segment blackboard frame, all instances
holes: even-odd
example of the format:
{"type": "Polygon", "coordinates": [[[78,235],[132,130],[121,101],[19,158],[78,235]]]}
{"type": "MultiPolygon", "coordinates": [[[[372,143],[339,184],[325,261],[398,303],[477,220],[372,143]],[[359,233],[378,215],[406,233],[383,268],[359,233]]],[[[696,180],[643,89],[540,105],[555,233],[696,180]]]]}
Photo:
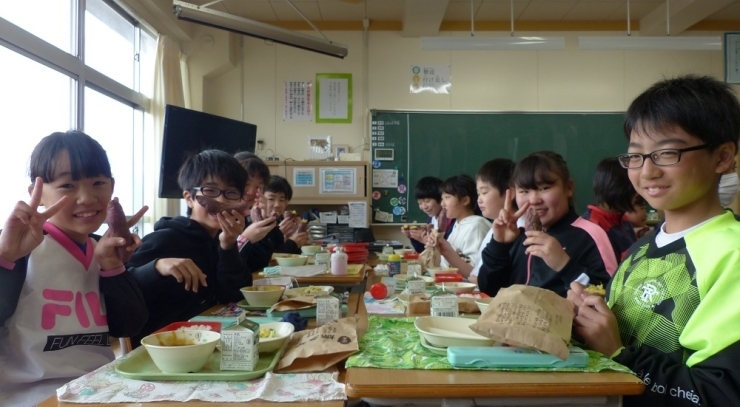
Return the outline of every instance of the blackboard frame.
{"type": "Polygon", "coordinates": [[[600,159],[626,152],[627,140],[623,133],[623,111],[445,111],[423,110],[390,110],[372,109],[370,122],[371,146],[371,158],[375,148],[386,148],[390,145],[396,149],[396,161],[373,162],[373,169],[397,169],[399,173],[399,184],[406,188],[373,188],[373,211],[391,212],[399,205],[403,214],[393,216],[393,222],[378,221],[377,215],[373,216],[374,225],[404,224],[414,221],[423,222],[427,219],[417,206],[413,194],[413,186],[422,175],[434,175],[443,179],[456,173],[466,173],[474,177],[479,166],[488,160],[501,157],[517,160],[534,151],[550,149],[562,154],[568,163],[576,185],[575,204],[579,214],[593,200],[592,181],[593,170],[600,159]],[[465,151],[462,158],[454,160],[455,151],[465,151]],[[390,205],[393,198],[403,200],[404,204],[390,205]],[[488,153],[491,148],[504,153],[488,153]],[[420,173],[419,166],[424,168],[424,174],[420,173]]]}

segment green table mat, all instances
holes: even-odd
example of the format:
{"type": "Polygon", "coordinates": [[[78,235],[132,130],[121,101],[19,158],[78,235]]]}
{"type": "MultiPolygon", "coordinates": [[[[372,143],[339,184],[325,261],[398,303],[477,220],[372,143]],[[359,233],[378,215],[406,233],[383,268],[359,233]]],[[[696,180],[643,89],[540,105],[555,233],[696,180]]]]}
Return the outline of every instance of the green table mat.
{"type": "MultiPolygon", "coordinates": [[[[367,332],[361,339],[359,343],[359,352],[349,357],[346,363],[346,367],[362,367],[396,369],[445,370],[453,370],[446,357],[432,352],[422,346],[418,332],[414,325],[415,318],[384,318],[370,315],[367,332]]],[[[633,374],[628,368],[613,361],[597,352],[587,350],[589,357],[588,365],[583,368],[509,368],[459,369],[464,370],[530,371],[596,372],[608,370],[633,374]]]]}

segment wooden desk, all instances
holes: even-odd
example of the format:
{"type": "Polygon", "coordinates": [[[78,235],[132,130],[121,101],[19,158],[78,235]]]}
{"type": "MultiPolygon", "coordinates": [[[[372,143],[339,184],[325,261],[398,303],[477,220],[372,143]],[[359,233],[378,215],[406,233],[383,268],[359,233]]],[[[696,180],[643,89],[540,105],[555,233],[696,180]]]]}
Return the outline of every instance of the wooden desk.
{"type": "MultiPolygon", "coordinates": [[[[408,399],[408,402],[428,402],[432,399],[453,398],[541,398],[577,398],[596,397],[594,404],[620,405],[622,395],[640,395],[645,389],[644,384],[636,377],[630,374],[614,372],[593,373],[547,372],[509,372],[446,370],[404,370],[361,368],[352,367],[346,370],[345,380],[347,396],[351,398],[361,398],[376,404],[398,404],[398,399],[408,399]]],[[[362,300],[357,309],[358,328],[367,327],[367,311],[362,300]]],[[[368,276],[368,287],[379,278],[371,272],[368,276]]],[[[507,402],[507,405],[516,405],[516,402],[507,402]]]]}
{"type": "MultiPolygon", "coordinates": [[[[166,402],[128,403],[104,404],[90,404],[68,403],[58,401],[56,396],[53,396],[38,405],[38,407],[70,407],[74,406],[87,407],[107,407],[112,405],[122,407],[170,407],[181,406],[185,404],[189,407],[233,407],[236,403],[218,403],[202,401],[197,401],[185,403],[179,402],[166,402]]],[[[303,402],[283,403],[271,402],[259,400],[248,401],[249,407],[276,407],[280,406],[287,407],[344,407],[345,401],[311,402],[303,402]]],[[[347,316],[355,316],[358,312],[364,312],[364,303],[362,299],[362,295],[357,293],[350,293],[348,300],[348,311],[347,316]]],[[[217,305],[202,313],[205,315],[209,315],[223,306],[217,305]]],[[[315,326],[315,319],[309,320],[309,327],[315,326]]],[[[339,382],[343,381],[344,374],[340,374],[339,382]]],[[[367,321],[366,316],[363,320],[367,321]]]]}

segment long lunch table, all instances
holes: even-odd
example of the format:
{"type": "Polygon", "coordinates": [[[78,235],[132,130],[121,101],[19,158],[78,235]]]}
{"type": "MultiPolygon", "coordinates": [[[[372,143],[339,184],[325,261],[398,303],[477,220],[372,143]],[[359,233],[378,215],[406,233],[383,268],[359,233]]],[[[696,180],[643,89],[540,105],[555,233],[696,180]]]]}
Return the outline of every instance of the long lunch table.
{"type": "MultiPolygon", "coordinates": [[[[75,406],[84,407],[105,407],[109,406],[132,407],[171,407],[187,405],[189,407],[232,407],[237,404],[242,403],[224,403],[201,401],[193,401],[185,403],[170,401],[138,403],[93,404],[67,403],[57,400],[57,396],[53,396],[38,405],[38,407],[71,407],[75,406]]],[[[291,407],[344,407],[345,401],[327,401],[325,402],[294,402],[287,404],[291,407]]],[[[361,294],[355,293],[350,293],[347,305],[348,309],[347,316],[357,316],[358,307],[363,303],[361,294]]],[[[285,406],[287,403],[281,403],[258,400],[248,401],[249,407],[270,407],[285,406]]],[[[220,304],[204,312],[203,315],[211,315],[212,312],[221,308],[220,304]]],[[[309,328],[315,327],[315,319],[309,319],[309,328]]],[[[341,370],[339,380],[343,382],[344,372],[341,370]]]]}
{"type": "MultiPolygon", "coordinates": [[[[351,367],[346,370],[345,381],[347,396],[380,405],[396,405],[417,404],[426,405],[441,404],[442,399],[475,399],[475,405],[504,405],[509,406],[556,405],[621,406],[623,395],[640,395],[646,387],[635,375],[617,372],[583,373],[559,372],[517,372],[449,370],[401,370],[351,367]]],[[[356,314],[364,324],[363,333],[367,326],[367,311],[362,301],[356,314]]],[[[367,283],[368,288],[378,278],[370,272],[367,283]]]]}

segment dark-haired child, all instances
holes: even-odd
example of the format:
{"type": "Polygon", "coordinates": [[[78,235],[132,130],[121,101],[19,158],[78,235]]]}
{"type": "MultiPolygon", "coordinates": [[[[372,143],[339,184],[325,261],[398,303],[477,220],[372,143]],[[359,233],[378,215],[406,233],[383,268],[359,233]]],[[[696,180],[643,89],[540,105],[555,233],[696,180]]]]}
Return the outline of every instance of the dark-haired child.
{"type": "MultiPolygon", "coordinates": [[[[439,229],[438,220],[438,216],[442,209],[440,188],[442,184],[442,180],[436,177],[428,176],[420,179],[415,185],[414,194],[415,198],[420,209],[429,217],[427,223],[432,224],[434,229],[439,229]]],[[[420,253],[424,251],[427,238],[426,233],[426,229],[423,225],[421,226],[410,225],[409,228],[402,227],[401,230],[404,235],[409,238],[413,248],[420,253]]],[[[448,217],[444,238],[448,238],[452,231],[455,220],[448,217]]]]}
{"type": "Polygon", "coordinates": [[[442,198],[442,206],[445,210],[447,218],[456,219],[452,231],[447,238],[440,238],[436,239],[432,236],[427,237],[427,245],[436,244],[442,254],[441,265],[444,269],[452,265],[444,253],[447,253],[452,261],[469,263],[471,267],[464,267],[465,271],[460,271],[463,276],[467,278],[473,266],[478,260],[477,256],[482,242],[491,226],[491,222],[479,215],[478,200],[476,189],[476,183],[470,176],[463,174],[450,177],[444,181],[440,187],[442,198]]]}
{"type": "Polygon", "coordinates": [[[641,238],[651,230],[649,226],[647,226],[647,210],[646,212],[647,203],[641,195],[636,194],[632,204],[633,208],[631,211],[627,211],[623,216],[624,221],[629,222],[635,233],[637,239],[641,238]]]}
{"type": "Polygon", "coordinates": [[[244,228],[244,217],[238,210],[230,209],[213,215],[195,198],[202,195],[228,206],[236,206],[241,202],[247,180],[246,171],[234,157],[220,150],[207,150],[186,159],[179,171],[178,182],[188,207],[187,216],[165,217],[156,222],[153,232],[144,237],[141,245],[127,264],[128,270],[136,279],[142,288],[150,314],[149,320],[139,336],[132,339],[134,345],[138,344],[140,338],[172,322],[188,320],[216,304],[238,301],[242,298],[240,288],[252,285],[252,277],[239,255],[237,238],[244,228]]]}
{"type": "Polygon", "coordinates": [[[652,208],[664,210],[664,221],[656,231],[645,236],[632,246],[607,289],[607,302],[601,297],[587,295],[581,285],[574,283],[568,297],[575,304],[574,330],[590,348],[609,356],[638,374],[646,385],[642,395],[624,397],[624,406],[740,406],[740,308],[736,305],[740,290],[737,274],[740,267],[740,221],[720,204],[718,186],[721,175],[732,168],[740,132],[740,104],[730,86],[715,79],[690,75],[658,82],[637,97],[627,110],[624,127],[628,140],[627,153],[618,156],[636,190],[652,208]]]}
{"type": "Polygon", "coordinates": [[[636,242],[637,238],[631,224],[623,219],[626,212],[633,210],[633,200],[636,193],[625,170],[614,156],[604,159],[597,164],[593,178],[594,204],[588,205],[586,211],[580,216],[596,224],[605,230],[618,260],[622,259],[631,245],[636,242]]]}
{"type": "Polygon", "coordinates": [[[559,154],[549,151],[531,153],[518,162],[511,177],[515,192],[507,191],[505,206],[493,223],[493,238],[483,252],[483,261],[478,278],[480,290],[491,296],[496,295],[500,288],[516,284],[524,284],[552,290],[565,298],[570,282],[581,281],[605,285],[616,268],[616,258],[605,232],[596,225],[581,218],[575,213],[573,202],[574,185],[565,161],[559,154]],[[518,228],[515,222],[528,211],[538,218],[542,230],[527,230],[518,228]],[[519,211],[514,211],[512,203],[515,198],[519,211]]]}
{"type": "MultiPolygon", "coordinates": [[[[35,147],[30,160],[30,202],[18,202],[5,222],[0,238],[0,399],[3,406],[32,406],[55,394],[55,389],[72,379],[98,368],[114,359],[109,343],[109,335],[120,337],[138,334],[147,319],[147,308],[137,283],[126,271],[115,248],[126,245],[125,239],[106,235],[96,241],[92,234],[106,221],[107,207],[112,197],[114,182],[106,152],[99,143],[84,133],[76,131],[54,133],[46,137],[35,147]],[[44,211],[38,212],[38,206],[44,206],[44,211]]],[[[127,224],[132,227],[147,210],[145,206],[127,224]]],[[[126,249],[134,250],[142,242],[134,235],[134,243],[126,249]]]]}
{"type": "Polygon", "coordinates": [[[264,216],[274,213],[278,215],[278,227],[274,227],[265,238],[255,244],[252,250],[263,253],[260,257],[267,261],[262,264],[250,264],[250,266],[259,269],[266,267],[273,253],[284,253],[301,254],[301,247],[309,241],[307,232],[296,233],[301,218],[297,217],[286,219],[283,215],[292,197],[293,190],[288,181],[281,176],[273,175],[265,186],[262,201],[260,207],[264,216]]]}
{"type": "MultiPolygon", "coordinates": [[[[510,179],[515,163],[508,159],[499,158],[484,163],[478,171],[476,177],[477,204],[483,217],[492,219],[498,216],[504,205],[505,194],[509,187],[510,179]]],[[[477,283],[477,279],[482,261],[481,255],[483,250],[491,240],[493,231],[489,226],[487,233],[479,246],[477,254],[470,263],[462,259],[446,240],[440,239],[439,247],[442,254],[452,267],[457,268],[459,273],[467,278],[469,282],[477,283]]]]}

